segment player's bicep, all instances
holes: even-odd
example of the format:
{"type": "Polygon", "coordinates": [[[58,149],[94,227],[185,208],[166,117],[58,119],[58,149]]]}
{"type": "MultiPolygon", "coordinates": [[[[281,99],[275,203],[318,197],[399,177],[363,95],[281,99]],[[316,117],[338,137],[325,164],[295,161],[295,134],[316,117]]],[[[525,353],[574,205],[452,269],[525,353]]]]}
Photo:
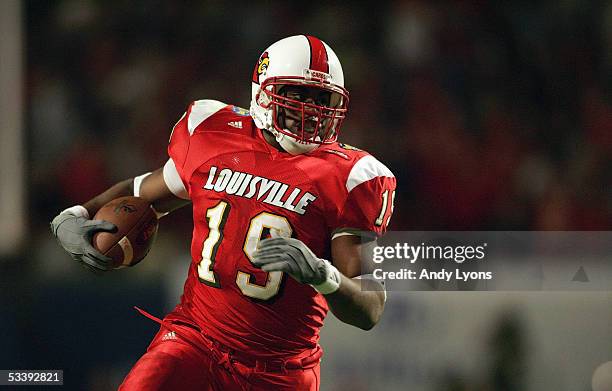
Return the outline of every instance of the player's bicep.
{"type": "MultiPolygon", "coordinates": [[[[142,179],[138,189],[135,192],[141,197],[152,203],[156,211],[161,213],[170,212],[189,203],[189,199],[185,197],[181,197],[176,194],[177,190],[172,188],[172,184],[168,185],[166,178],[169,175],[164,171],[169,171],[163,167],[154,171],[142,179]]],[[[135,187],[139,185],[135,181],[135,187]]]]}
{"type": "Polygon", "coordinates": [[[373,269],[372,265],[363,261],[364,255],[372,250],[371,246],[377,246],[377,240],[372,241],[366,240],[367,238],[359,235],[347,234],[337,236],[331,241],[332,257],[332,262],[336,268],[346,276],[351,278],[372,273],[373,269]]]}
{"type": "Polygon", "coordinates": [[[361,240],[359,236],[355,235],[341,235],[332,240],[332,262],[339,271],[347,277],[352,278],[363,274],[361,264],[361,240]]]}
{"type": "Polygon", "coordinates": [[[364,246],[376,245],[376,241],[371,241],[364,244],[360,236],[350,234],[338,236],[332,240],[332,262],[339,271],[347,277],[357,281],[358,280],[362,290],[378,292],[382,305],[386,300],[386,293],[383,283],[372,278],[372,265],[362,261],[364,246]]]}

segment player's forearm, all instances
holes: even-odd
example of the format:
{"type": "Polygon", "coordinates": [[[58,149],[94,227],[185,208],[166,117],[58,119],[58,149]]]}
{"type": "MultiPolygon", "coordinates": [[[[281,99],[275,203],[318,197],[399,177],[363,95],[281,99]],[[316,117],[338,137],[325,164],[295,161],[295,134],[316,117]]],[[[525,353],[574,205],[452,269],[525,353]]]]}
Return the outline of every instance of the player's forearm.
{"type": "Polygon", "coordinates": [[[164,180],[162,168],[154,171],[149,175],[139,177],[138,184],[138,191],[135,193],[135,178],[126,179],[114,185],[99,195],[88,201],[83,205],[88,211],[91,217],[105,204],[118,197],[136,195],[150,202],[158,213],[167,213],[179,208],[189,203],[190,201],[176,197],[168,188],[164,180]]]}
{"type": "Polygon", "coordinates": [[[375,283],[366,279],[362,280],[355,280],[342,275],[339,289],[335,292],[325,296],[332,312],[337,318],[344,322],[360,328],[364,330],[370,330],[377,324],[383,314],[385,300],[382,288],[375,283]],[[363,284],[363,290],[361,285],[359,284],[363,284]]]}
{"type": "Polygon", "coordinates": [[[102,193],[89,200],[82,205],[88,210],[89,216],[93,217],[98,210],[107,203],[118,197],[133,195],[133,179],[131,178],[120,182],[112,186],[102,193]]]}

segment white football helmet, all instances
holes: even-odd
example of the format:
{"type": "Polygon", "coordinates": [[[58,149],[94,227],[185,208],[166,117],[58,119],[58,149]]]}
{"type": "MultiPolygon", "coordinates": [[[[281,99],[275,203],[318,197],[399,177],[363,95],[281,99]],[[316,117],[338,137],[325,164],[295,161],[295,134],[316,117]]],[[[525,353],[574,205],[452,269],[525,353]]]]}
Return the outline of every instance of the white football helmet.
{"type": "Polygon", "coordinates": [[[321,144],[328,144],[336,141],[343,121],[346,115],[349,98],[348,92],[344,87],[344,80],[342,68],[339,59],[330,47],[319,39],[311,36],[300,35],[285,38],[273,44],[262,53],[254,69],[252,79],[252,98],[250,106],[250,112],[257,127],[271,132],[284,150],[293,155],[310,152],[321,144]],[[302,95],[301,91],[307,91],[302,95]]]}

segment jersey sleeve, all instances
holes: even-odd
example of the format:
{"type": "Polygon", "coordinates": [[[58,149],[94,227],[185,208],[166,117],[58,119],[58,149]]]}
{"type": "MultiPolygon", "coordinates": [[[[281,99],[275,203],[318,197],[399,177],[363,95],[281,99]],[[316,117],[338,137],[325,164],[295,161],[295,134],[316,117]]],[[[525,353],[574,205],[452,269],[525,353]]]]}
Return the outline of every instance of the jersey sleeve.
{"type": "Polygon", "coordinates": [[[189,154],[191,141],[194,134],[202,129],[206,120],[221,109],[227,106],[227,104],[213,100],[199,100],[190,104],[186,111],[173,128],[170,137],[168,149],[168,154],[173,164],[175,170],[188,193],[190,192],[189,184],[192,171],[189,162],[189,154]]]}
{"type": "Polygon", "coordinates": [[[385,232],[392,214],[395,195],[396,179],[389,169],[371,155],[366,155],[355,164],[348,175],[345,186],[348,193],[344,203],[342,206],[332,229],[332,238],[347,234],[360,234],[374,238],[382,236],[385,232]]]}
{"type": "Polygon", "coordinates": [[[175,168],[181,179],[184,181],[183,171],[190,142],[190,135],[187,126],[187,116],[191,108],[191,104],[187,110],[173,127],[169,140],[168,151],[169,158],[173,161],[175,168]]]}

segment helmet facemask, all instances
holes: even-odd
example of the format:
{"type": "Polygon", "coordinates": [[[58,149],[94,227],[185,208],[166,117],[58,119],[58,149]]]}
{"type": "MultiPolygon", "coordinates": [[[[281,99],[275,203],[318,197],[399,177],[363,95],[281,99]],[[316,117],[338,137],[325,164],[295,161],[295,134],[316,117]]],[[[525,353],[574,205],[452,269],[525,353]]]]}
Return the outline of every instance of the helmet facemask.
{"type": "Polygon", "coordinates": [[[291,154],[304,153],[314,149],[321,144],[327,144],[335,142],[347,111],[348,99],[348,93],[343,87],[317,80],[292,77],[273,77],[265,80],[262,84],[257,99],[258,104],[264,109],[271,111],[271,130],[279,142],[291,154]],[[290,144],[288,149],[285,144],[290,144]]]}

